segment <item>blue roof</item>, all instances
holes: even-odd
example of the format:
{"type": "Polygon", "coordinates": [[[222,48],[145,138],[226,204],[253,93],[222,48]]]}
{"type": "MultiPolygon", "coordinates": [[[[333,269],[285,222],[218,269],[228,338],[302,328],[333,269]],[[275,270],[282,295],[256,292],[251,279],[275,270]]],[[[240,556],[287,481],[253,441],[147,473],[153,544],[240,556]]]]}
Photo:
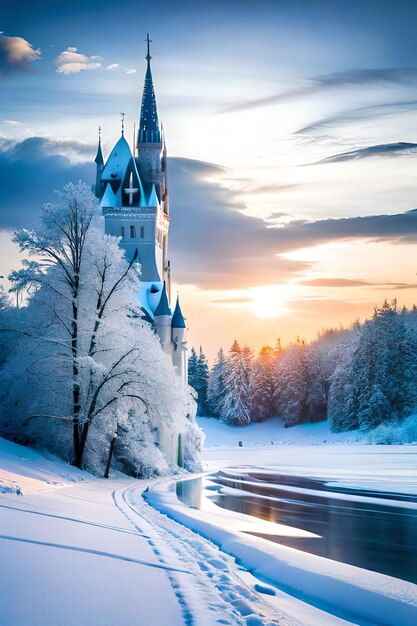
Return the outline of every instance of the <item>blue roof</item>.
{"type": "Polygon", "coordinates": [[[97,154],[95,158],[95,162],[97,165],[101,165],[104,164],[104,161],[102,153],[101,145],[101,141],[99,140],[97,152],[97,154]]]}
{"type": "Polygon", "coordinates": [[[171,310],[169,306],[166,290],[165,283],[164,281],[164,284],[161,295],[158,305],[155,310],[154,315],[154,317],[161,316],[171,316],[172,314],[171,310]]]}
{"type": "Polygon", "coordinates": [[[150,64],[149,43],[148,46],[147,67],[144,84],[138,133],[138,143],[161,143],[162,139],[158,116],[155,94],[150,64]]]}
{"type": "Polygon", "coordinates": [[[184,318],[180,307],[179,298],[177,298],[176,306],[174,312],[171,325],[172,327],[177,329],[182,328],[186,328],[186,326],[184,318]]]}

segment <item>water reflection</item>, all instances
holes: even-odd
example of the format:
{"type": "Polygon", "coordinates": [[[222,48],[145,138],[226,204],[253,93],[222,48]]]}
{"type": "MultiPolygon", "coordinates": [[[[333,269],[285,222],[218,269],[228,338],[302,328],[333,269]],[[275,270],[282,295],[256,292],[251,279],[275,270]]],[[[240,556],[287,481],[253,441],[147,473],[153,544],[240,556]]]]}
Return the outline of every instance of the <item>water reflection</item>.
{"type": "MultiPolygon", "coordinates": [[[[280,544],[417,583],[417,511],[396,506],[387,506],[378,502],[380,495],[369,498],[369,502],[359,502],[337,499],[319,480],[277,474],[259,475],[253,472],[234,474],[220,472],[210,477],[211,490],[203,490],[201,478],[177,484],[177,495],[187,505],[200,509],[203,495],[222,508],[307,531],[320,537],[299,537],[265,534],[258,532],[251,533],[280,544]],[[299,487],[320,492],[315,494],[296,491],[299,487]],[[241,490],[239,494],[234,493],[233,489],[241,490]]],[[[370,495],[355,488],[355,495],[370,495]]],[[[397,499],[416,499],[412,496],[405,497],[396,495],[397,499]]]]}
{"type": "Polygon", "coordinates": [[[176,483],[176,494],[179,499],[192,508],[201,509],[202,507],[202,496],[203,498],[202,479],[200,478],[195,478],[197,479],[185,480],[176,483]]]}

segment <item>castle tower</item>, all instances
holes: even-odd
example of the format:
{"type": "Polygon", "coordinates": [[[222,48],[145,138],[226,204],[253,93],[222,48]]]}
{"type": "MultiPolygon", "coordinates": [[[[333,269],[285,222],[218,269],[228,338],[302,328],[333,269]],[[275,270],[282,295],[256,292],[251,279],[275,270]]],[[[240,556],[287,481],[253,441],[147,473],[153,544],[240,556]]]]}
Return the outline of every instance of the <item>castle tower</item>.
{"type": "Polygon", "coordinates": [[[101,197],[101,178],[104,167],[104,161],[102,153],[101,144],[101,129],[99,126],[99,137],[97,153],[95,158],[96,168],[96,176],[95,189],[94,187],[96,197],[99,198],[101,197]]]}
{"type": "MultiPolygon", "coordinates": [[[[137,167],[146,192],[151,193],[154,188],[161,211],[167,221],[169,220],[169,210],[167,186],[166,157],[166,145],[163,130],[159,120],[155,93],[151,69],[150,40],[148,32],[147,37],[147,53],[146,57],[147,65],[144,81],[137,138],[137,151],[138,155],[136,159],[137,167]]],[[[168,296],[170,299],[170,265],[168,259],[168,230],[159,233],[162,250],[162,279],[166,284],[168,296]]]]}
{"type": "Polygon", "coordinates": [[[170,263],[168,259],[169,211],[166,164],[166,146],[164,133],[159,121],[150,63],[150,39],[147,35],[146,69],[137,139],[138,156],[134,156],[124,136],[124,113],[122,119],[121,136],[113,148],[105,164],[102,155],[100,134],[95,162],[97,167],[95,189],[105,220],[105,232],[120,238],[120,246],[125,250],[128,260],[135,258],[140,265],[141,286],[138,295],[138,301],[146,319],[154,328],[160,339],[162,349],[171,356],[177,372],[183,382],[187,383],[187,367],[185,333],[185,323],[178,301],[173,316],[170,307],[170,263]]]}
{"type": "Polygon", "coordinates": [[[188,380],[188,363],[186,337],[186,324],[182,313],[178,296],[173,316],[171,321],[173,349],[173,363],[179,376],[184,380],[188,380]]]}

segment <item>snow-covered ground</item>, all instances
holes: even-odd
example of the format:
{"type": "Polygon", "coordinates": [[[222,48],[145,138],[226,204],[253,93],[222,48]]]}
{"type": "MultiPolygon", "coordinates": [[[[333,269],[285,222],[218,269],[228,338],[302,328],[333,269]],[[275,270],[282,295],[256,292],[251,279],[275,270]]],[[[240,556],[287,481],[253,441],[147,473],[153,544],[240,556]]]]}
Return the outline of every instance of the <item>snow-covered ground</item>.
{"type": "Polygon", "coordinates": [[[372,445],[361,442],[361,435],[357,432],[332,434],[327,423],[306,424],[286,429],[273,420],[263,423],[236,428],[209,418],[198,418],[199,424],[206,434],[205,447],[203,454],[204,470],[211,471],[223,466],[252,465],[259,467],[272,467],[287,474],[320,478],[330,482],[335,481],[339,486],[405,493],[417,493],[417,445],[372,445]],[[238,447],[241,440],[243,447],[238,447]]]}
{"type": "Polygon", "coordinates": [[[307,444],[354,443],[362,440],[366,437],[357,431],[353,431],[335,434],[331,432],[328,421],[314,424],[304,424],[289,428],[284,428],[281,421],[275,418],[262,423],[252,423],[246,426],[230,426],[217,419],[212,418],[198,417],[197,419],[206,436],[205,441],[205,448],[232,446],[237,448],[240,440],[244,446],[265,446],[281,444],[287,445],[302,444],[307,444]]]}
{"type": "MultiPolygon", "coordinates": [[[[203,510],[190,509],[176,499],[174,482],[169,479],[138,481],[126,479],[98,480],[53,458],[0,439],[0,578],[0,624],[9,626],[44,625],[173,626],[208,626],[219,624],[255,626],[288,625],[321,626],[345,624],[406,626],[417,623],[417,589],[414,584],[275,544],[247,533],[261,523],[248,516],[225,511],[208,502],[203,510]]],[[[199,420],[207,435],[203,460],[206,470],[253,465],[305,476],[315,476],[334,483],[391,492],[417,492],[416,446],[373,446],[362,444],[355,434],[333,436],[323,424],[284,429],[274,422],[236,429],[212,420],[199,420]]],[[[262,534],[306,533],[300,530],[264,521],[261,530],[262,534]]]]}

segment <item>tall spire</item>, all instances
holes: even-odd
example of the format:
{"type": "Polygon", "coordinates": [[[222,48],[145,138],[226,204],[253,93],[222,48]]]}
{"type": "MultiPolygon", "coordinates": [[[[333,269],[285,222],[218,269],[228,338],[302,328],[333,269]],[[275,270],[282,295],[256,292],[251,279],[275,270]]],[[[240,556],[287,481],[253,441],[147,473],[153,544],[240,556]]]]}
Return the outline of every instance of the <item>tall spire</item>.
{"type": "Polygon", "coordinates": [[[98,144],[97,153],[95,159],[95,163],[98,165],[103,165],[104,163],[101,146],[101,128],[99,125],[98,132],[98,144]]]}
{"type": "Polygon", "coordinates": [[[98,144],[97,153],[95,158],[96,168],[96,180],[94,190],[96,197],[100,199],[102,195],[102,190],[101,177],[104,167],[104,162],[101,145],[101,128],[99,125],[98,132],[98,144]]]}
{"type": "Polygon", "coordinates": [[[148,32],[146,41],[147,45],[147,52],[146,56],[147,64],[143,91],[139,125],[138,134],[138,144],[147,143],[161,143],[161,133],[158,116],[150,62],[151,58],[150,49],[150,45],[151,41],[148,32]]]}

